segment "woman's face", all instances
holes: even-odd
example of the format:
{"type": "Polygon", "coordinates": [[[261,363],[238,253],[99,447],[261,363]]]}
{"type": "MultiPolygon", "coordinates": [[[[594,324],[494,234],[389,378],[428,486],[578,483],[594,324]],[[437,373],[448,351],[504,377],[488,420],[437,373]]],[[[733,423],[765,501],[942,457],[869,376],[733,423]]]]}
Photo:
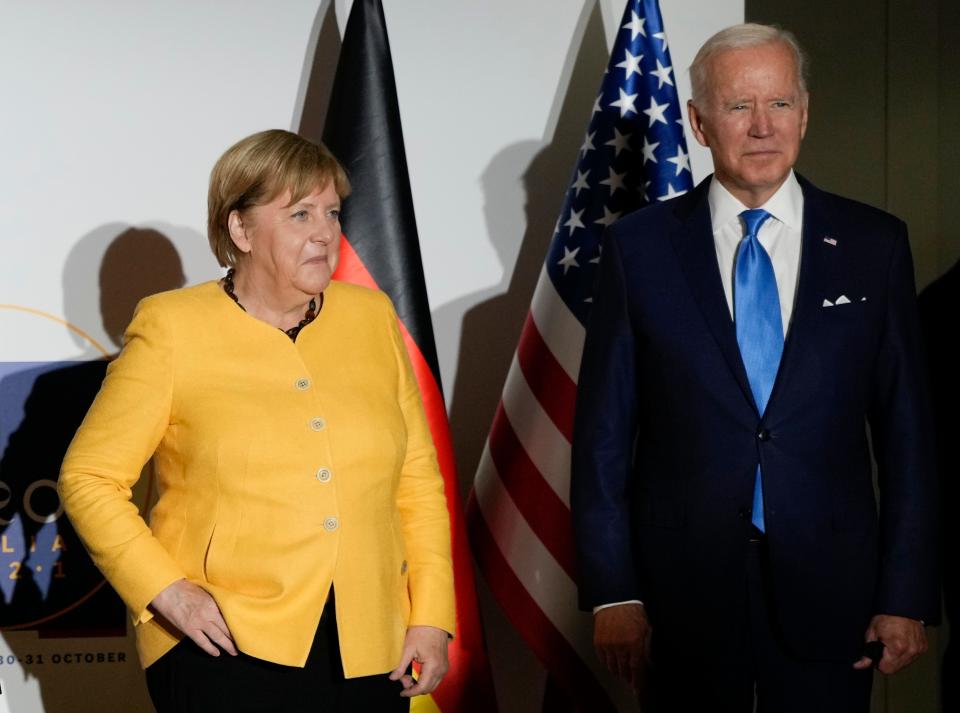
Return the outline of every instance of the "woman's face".
{"type": "Polygon", "coordinates": [[[230,215],[231,235],[238,247],[246,256],[237,267],[249,272],[259,285],[272,284],[278,294],[290,293],[293,288],[306,295],[317,295],[327,287],[336,268],[339,256],[341,230],[340,223],[340,200],[331,180],[324,189],[317,190],[290,205],[290,191],[285,191],[269,203],[249,209],[242,218],[235,212],[230,215]]]}

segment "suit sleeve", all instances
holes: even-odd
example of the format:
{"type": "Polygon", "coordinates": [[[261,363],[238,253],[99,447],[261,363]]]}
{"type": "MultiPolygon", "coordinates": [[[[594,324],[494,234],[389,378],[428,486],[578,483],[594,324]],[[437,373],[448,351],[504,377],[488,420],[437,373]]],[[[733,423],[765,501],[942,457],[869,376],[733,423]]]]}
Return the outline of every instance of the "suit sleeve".
{"type": "Polygon", "coordinates": [[[876,613],[904,616],[934,624],[940,617],[937,541],[937,487],[932,423],[920,339],[912,261],[905,226],[900,222],[889,265],[886,318],[875,368],[875,383],[869,417],[875,457],[879,468],[880,504],[881,566],[875,605],[876,613]]]}
{"type": "Polygon", "coordinates": [[[96,564],[130,609],[137,621],[144,622],[153,617],[147,606],[159,592],[185,574],[151,532],[131,499],[132,489],[165,433],[170,421],[173,386],[173,337],[162,310],[146,299],[140,304],[128,329],[122,353],[110,364],[102,387],[68,449],[61,470],[58,487],[60,497],[71,522],[96,564]]]}
{"type": "Polygon", "coordinates": [[[637,581],[633,552],[630,499],[632,460],[637,422],[635,358],[636,342],[631,324],[622,256],[615,232],[608,231],[604,241],[597,286],[579,374],[572,454],[571,503],[574,537],[577,554],[579,606],[588,611],[595,606],[644,598],[641,583],[637,581]]]}
{"type": "Polygon", "coordinates": [[[439,468],[432,436],[425,415],[419,390],[399,328],[398,318],[387,300],[393,350],[398,369],[398,400],[407,428],[407,445],[398,488],[397,499],[408,564],[408,587],[411,605],[409,626],[422,625],[434,626],[454,635],[456,619],[449,517],[444,490],[444,480],[439,468]]]}

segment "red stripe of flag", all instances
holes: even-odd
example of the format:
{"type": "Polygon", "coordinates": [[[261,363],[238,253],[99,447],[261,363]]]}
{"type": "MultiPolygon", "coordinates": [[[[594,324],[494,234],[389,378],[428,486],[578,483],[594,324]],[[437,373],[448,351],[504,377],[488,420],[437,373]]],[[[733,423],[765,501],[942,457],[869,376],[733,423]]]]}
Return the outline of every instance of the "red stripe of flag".
{"type": "MultiPolygon", "coordinates": [[[[451,523],[451,547],[453,556],[454,582],[457,605],[457,638],[465,642],[476,642],[484,640],[478,616],[464,616],[464,609],[477,613],[478,607],[473,577],[471,554],[455,472],[455,460],[444,401],[431,369],[402,320],[400,328],[420,390],[425,413],[435,446],[440,469],[444,476],[447,505],[451,523]]],[[[455,711],[488,713],[489,709],[484,707],[481,697],[472,692],[467,696],[470,685],[485,680],[492,687],[486,660],[469,657],[469,648],[453,645],[448,649],[451,665],[442,685],[433,692],[432,696],[442,711],[455,711]]]]}
{"type": "Polygon", "coordinates": [[[568,441],[572,441],[576,385],[557,360],[542,337],[533,319],[532,314],[528,313],[521,335],[517,351],[517,358],[527,382],[541,406],[568,441]]]}
{"type": "Polygon", "coordinates": [[[341,234],[339,260],[335,272],[336,279],[374,289],[380,289],[375,280],[362,261],[345,235],[341,234]]]}
{"type": "Polygon", "coordinates": [[[574,547],[569,509],[543,477],[518,438],[501,404],[498,407],[491,430],[489,441],[490,454],[503,483],[517,507],[538,537],[572,580],[576,581],[574,563],[574,547]]]}
{"type": "Polygon", "coordinates": [[[475,546],[474,552],[492,592],[499,602],[509,602],[511,606],[502,608],[513,625],[556,680],[575,701],[578,709],[586,713],[616,713],[615,707],[591,670],[587,667],[574,648],[554,625],[515,574],[509,562],[504,558],[485,521],[475,495],[471,493],[468,509],[470,516],[470,533],[475,546]]]}

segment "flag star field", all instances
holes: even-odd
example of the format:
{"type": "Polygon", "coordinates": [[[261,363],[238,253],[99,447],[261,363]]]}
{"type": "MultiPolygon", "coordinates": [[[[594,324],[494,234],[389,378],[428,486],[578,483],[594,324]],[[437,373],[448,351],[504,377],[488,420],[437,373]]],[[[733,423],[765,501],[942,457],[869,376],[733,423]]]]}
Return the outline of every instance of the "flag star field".
{"type": "Polygon", "coordinates": [[[584,140],[546,263],[548,273],[567,306],[582,324],[586,323],[594,281],[595,262],[590,261],[599,254],[602,231],[614,220],[654,200],[662,200],[682,194],[692,187],[692,177],[683,135],[682,116],[666,39],[659,13],[647,14],[642,0],[635,0],[626,12],[626,20],[620,28],[584,140]],[[569,257],[575,250],[578,257],[574,262],[569,257]]]}

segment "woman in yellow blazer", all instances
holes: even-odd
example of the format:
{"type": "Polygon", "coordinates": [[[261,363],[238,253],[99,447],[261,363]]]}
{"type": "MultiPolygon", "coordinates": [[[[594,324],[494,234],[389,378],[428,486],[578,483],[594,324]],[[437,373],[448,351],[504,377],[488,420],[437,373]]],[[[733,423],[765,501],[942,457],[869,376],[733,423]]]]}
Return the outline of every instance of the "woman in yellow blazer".
{"type": "Polygon", "coordinates": [[[407,710],[410,696],[432,691],[447,669],[446,646],[455,622],[449,527],[441,477],[419,395],[389,298],[379,292],[330,280],[339,255],[339,208],[350,188],[343,170],[325,148],[277,129],[250,136],[227,150],[212,171],[209,198],[209,241],[220,263],[230,268],[225,279],[143,299],[127,331],[125,343],[65,458],[58,486],[64,507],[96,563],[131,610],[151,696],[159,711],[308,711],[407,710]],[[130,500],[132,486],[153,456],[160,496],[146,524],[130,500]],[[418,682],[408,676],[412,659],[423,663],[418,682]]]}

